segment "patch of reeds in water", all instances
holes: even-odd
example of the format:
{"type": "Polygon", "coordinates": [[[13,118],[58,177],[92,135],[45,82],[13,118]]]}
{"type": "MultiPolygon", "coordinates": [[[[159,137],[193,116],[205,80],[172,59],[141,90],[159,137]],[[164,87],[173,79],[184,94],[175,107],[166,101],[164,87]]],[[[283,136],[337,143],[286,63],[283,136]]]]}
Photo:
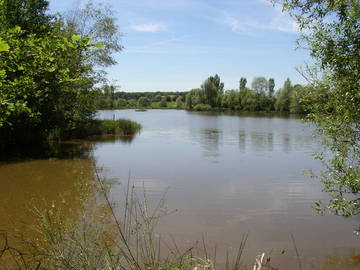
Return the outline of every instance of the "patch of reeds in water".
{"type": "Polygon", "coordinates": [[[118,120],[96,120],[96,122],[98,126],[100,135],[117,135],[124,136],[133,135],[137,133],[141,130],[141,125],[133,121],[124,119],[120,119],[118,120]]]}

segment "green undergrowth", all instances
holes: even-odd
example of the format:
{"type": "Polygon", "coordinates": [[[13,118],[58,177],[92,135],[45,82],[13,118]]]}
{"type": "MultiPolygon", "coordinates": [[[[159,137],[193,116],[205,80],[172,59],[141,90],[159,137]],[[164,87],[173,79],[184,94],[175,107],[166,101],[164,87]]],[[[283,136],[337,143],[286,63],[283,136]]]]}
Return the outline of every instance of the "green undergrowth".
{"type": "Polygon", "coordinates": [[[105,120],[93,119],[95,120],[87,121],[79,125],[76,129],[70,131],[65,134],[62,134],[55,131],[48,137],[48,140],[60,140],[77,139],[81,139],[92,136],[106,135],[125,136],[133,136],[140,132],[142,126],[138,123],[130,120],[125,119],[111,120],[105,120]]]}

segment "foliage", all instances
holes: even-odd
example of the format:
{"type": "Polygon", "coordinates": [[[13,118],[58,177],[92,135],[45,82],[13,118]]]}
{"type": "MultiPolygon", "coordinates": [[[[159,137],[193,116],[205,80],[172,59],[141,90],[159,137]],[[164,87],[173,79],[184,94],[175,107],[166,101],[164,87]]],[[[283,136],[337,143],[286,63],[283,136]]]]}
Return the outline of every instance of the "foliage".
{"type": "Polygon", "coordinates": [[[101,4],[95,5],[91,0],[86,3],[84,7],[69,12],[61,19],[64,25],[64,29],[68,32],[68,35],[77,34],[82,37],[91,37],[93,41],[97,46],[87,52],[89,61],[96,66],[105,67],[116,64],[113,54],[121,51],[124,47],[120,44],[122,35],[119,31],[118,27],[115,22],[115,15],[113,14],[113,10],[110,6],[101,4]]]}
{"type": "Polygon", "coordinates": [[[251,85],[252,89],[258,93],[267,93],[269,89],[268,82],[265,77],[255,77],[253,80],[251,85]]]}
{"type": "Polygon", "coordinates": [[[11,29],[18,26],[24,31],[21,35],[32,34],[38,34],[42,35],[47,33],[51,28],[51,16],[47,15],[46,13],[48,5],[48,1],[44,0],[28,1],[30,0],[2,0],[0,3],[0,30],[5,31],[3,30],[11,29]]]}
{"type": "Polygon", "coordinates": [[[269,94],[271,96],[273,96],[275,87],[275,80],[272,78],[270,78],[268,82],[269,94]]]}
{"type": "Polygon", "coordinates": [[[203,90],[205,98],[205,103],[211,106],[212,107],[216,107],[219,103],[219,98],[220,96],[223,92],[224,87],[224,83],[221,82],[220,77],[216,74],[215,76],[211,76],[202,84],[201,89],[203,90]]]}
{"type": "MultiPolygon", "coordinates": [[[[93,86],[98,80],[94,67],[100,63],[95,60],[95,55],[109,55],[118,48],[113,44],[106,48],[107,43],[117,32],[117,28],[111,28],[112,18],[95,9],[87,11],[90,18],[95,11],[97,16],[91,31],[84,33],[77,31],[76,27],[70,28],[69,24],[64,24],[63,18],[47,15],[48,1],[42,0],[17,0],[13,1],[3,0],[0,5],[0,138],[2,150],[15,145],[20,147],[30,143],[38,143],[43,142],[47,139],[60,139],[69,138],[88,125],[96,110],[94,102],[99,93],[93,90],[93,86]],[[104,44],[99,41],[104,37],[104,44]]],[[[89,25],[85,21],[83,26],[89,25]]]]}
{"type": "Polygon", "coordinates": [[[197,104],[194,108],[195,111],[208,111],[212,110],[212,107],[208,104],[197,104]]]}
{"type": "Polygon", "coordinates": [[[247,80],[245,77],[241,77],[239,83],[239,90],[242,90],[246,88],[247,80]]]}
{"type": "MultiPolygon", "coordinates": [[[[203,103],[208,105],[209,110],[221,110],[254,111],[273,111],[275,110],[290,113],[307,113],[306,105],[311,102],[308,97],[308,93],[312,88],[299,85],[295,87],[290,87],[292,91],[285,91],[281,90],[275,95],[271,92],[275,86],[274,78],[267,80],[263,77],[258,77],[264,86],[269,85],[269,91],[258,90],[258,92],[253,89],[245,88],[238,90],[228,90],[224,91],[224,87],[220,80],[219,75],[213,77],[209,77],[202,86],[202,88],[193,89],[188,92],[122,92],[116,91],[116,87],[105,84],[98,89],[97,106],[98,109],[137,109],[141,108],[162,109],[185,109],[192,110],[197,105],[202,104],[197,107],[203,109],[203,103]],[[146,106],[140,105],[138,101],[141,98],[147,98],[146,106]],[[213,105],[209,104],[209,100],[211,100],[213,105]],[[168,100],[176,100],[175,102],[168,100]]],[[[241,78],[242,84],[246,85],[246,78],[241,78]]],[[[259,84],[255,84],[256,89],[259,84]]]]}
{"type": "Polygon", "coordinates": [[[360,139],[360,58],[360,2],[355,0],[321,1],[295,0],[280,1],[285,9],[295,18],[304,33],[301,40],[310,48],[312,57],[316,60],[316,67],[320,72],[321,78],[314,78],[312,73],[305,73],[314,90],[310,96],[312,104],[306,108],[310,111],[309,119],[316,124],[320,136],[326,149],[326,153],[321,153],[315,156],[324,163],[326,169],[319,176],[324,184],[324,191],[330,194],[331,198],[329,202],[324,204],[318,202],[317,209],[322,212],[327,208],[333,213],[347,217],[360,214],[360,139]]]}
{"type": "Polygon", "coordinates": [[[239,104],[239,98],[238,91],[234,90],[227,90],[222,97],[222,101],[221,104],[223,108],[227,108],[233,110],[240,109],[239,104]]]}
{"type": "Polygon", "coordinates": [[[0,39],[7,44],[9,48],[0,52],[0,84],[1,88],[0,97],[0,117],[1,141],[5,144],[13,142],[21,143],[22,139],[31,139],[45,137],[51,130],[61,130],[61,133],[74,129],[78,121],[83,121],[92,117],[94,110],[92,102],[92,93],[88,90],[92,86],[91,75],[91,67],[83,64],[84,57],[81,52],[90,49],[92,45],[89,38],[81,38],[75,35],[68,39],[54,33],[50,33],[41,37],[34,34],[24,35],[25,31],[18,27],[0,32],[0,39]]]}
{"type": "Polygon", "coordinates": [[[140,97],[138,101],[138,106],[141,107],[148,107],[150,104],[150,102],[148,98],[144,97],[140,97]]]}
{"type": "Polygon", "coordinates": [[[292,93],[293,88],[291,82],[289,78],[284,82],[284,84],[283,88],[279,91],[277,93],[277,97],[275,105],[275,108],[276,110],[282,112],[291,110],[290,109],[290,97],[292,93]]]}
{"type": "Polygon", "coordinates": [[[160,101],[159,106],[162,107],[162,108],[167,107],[167,100],[165,96],[163,97],[162,97],[160,101]]]}
{"type": "Polygon", "coordinates": [[[182,98],[180,95],[176,100],[176,109],[182,109],[183,107],[183,103],[182,98]]]}
{"type": "Polygon", "coordinates": [[[133,135],[139,132],[141,128],[141,125],[137,123],[130,120],[122,119],[118,119],[120,120],[95,120],[93,121],[98,128],[98,134],[94,134],[97,135],[119,135],[123,136],[128,135],[133,135]]]}

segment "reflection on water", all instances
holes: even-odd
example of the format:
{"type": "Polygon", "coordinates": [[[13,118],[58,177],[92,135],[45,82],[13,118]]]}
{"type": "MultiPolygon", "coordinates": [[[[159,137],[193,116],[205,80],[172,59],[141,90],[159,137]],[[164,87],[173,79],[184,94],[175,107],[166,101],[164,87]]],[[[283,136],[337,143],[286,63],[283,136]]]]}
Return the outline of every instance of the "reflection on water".
{"type": "Polygon", "coordinates": [[[28,234],[31,230],[31,226],[35,223],[35,217],[33,213],[34,208],[43,209],[48,207],[52,204],[63,207],[65,211],[70,210],[75,213],[80,207],[85,194],[80,194],[81,186],[93,182],[94,163],[91,154],[94,149],[96,142],[112,141],[112,143],[119,142],[129,143],[129,140],[124,140],[116,138],[100,137],[87,141],[75,141],[58,144],[54,143],[37,149],[31,147],[25,151],[16,153],[10,158],[1,155],[2,162],[0,164],[0,232],[3,231],[10,235],[14,235],[18,233],[28,234]]]}
{"type": "Polygon", "coordinates": [[[215,158],[219,156],[219,145],[221,144],[222,138],[222,132],[221,130],[213,129],[203,129],[199,130],[195,130],[197,131],[191,134],[194,136],[194,140],[195,140],[200,144],[203,149],[203,153],[205,157],[215,157],[215,158]]]}
{"type": "MultiPolygon", "coordinates": [[[[210,245],[218,244],[218,250],[236,249],[244,231],[250,234],[245,256],[250,262],[260,252],[272,251],[278,267],[289,269],[296,264],[296,257],[289,234],[293,233],[305,265],[310,265],[309,269],[318,269],[327,256],[332,256],[336,249],[347,255],[349,248],[359,252],[359,239],[354,237],[352,232],[359,222],[359,218],[347,219],[328,215],[324,216],[315,215],[311,205],[318,200],[326,200],[327,196],[321,192],[321,184],[302,175],[303,170],[319,171],[321,167],[309,154],[318,147],[318,142],[312,136],[311,127],[306,126],[296,117],[272,117],[268,115],[236,114],[200,113],[172,110],[152,110],[140,113],[129,110],[99,112],[99,118],[127,118],[141,123],[143,127],[140,135],[122,140],[112,137],[90,139],[87,143],[77,142],[60,146],[45,158],[18,160],[0,164],[0,203],[7,206],[0,209],[1,227],[11,228],[14,222],[22,221],[31,222],[31,218],[25,212],[27,205],[32,205],[34,199],[59,200],[64,197],[76,208],[76,178],[83,172],[92,173],[92,159],[102,168],[104,176],[126,182],[130,173],[136,187],[146,187],[150,201],[157,201],[167,190],[168,209],[179,209],[178,213],[164,218],[157,229],[165,236],[172,235],[177,239],[179,247],[187,247],[205,233],[210,245]],[[53,154],[57,159],[47,159],[53,154]],[[287,257],[280,253],[285,249],[287,257]]],[[[112,191],[112,196],[120,200],[123,196],[123,185],[116,185],[112,191]]]]}
{"type": "MultiPolygon", "coordinates": [[[[305,170],[319,171],[321,167],[319,163],[314,161],[310,153],[318,147],[318,142],[312,135],[312,130],[295,117],[276,117],[245,114],[240,116],[214,113],[198,113],[192,112],[151,110],[141,114],[136,114],[129,110],[115,111],[116,117],[128,118],[140,122],[143,126],[142,132],[129,146],[115,145],[106,145],[97,148],[94,154],[98,164],[105,167],[105,175],[122,180],[127,180],[129,169],[137,186],[145,186],[150,198],[159,198],[167,190],[167,200],[169,208],[179,210],[177,214],[164,218],[160,224],[159,231],[164,235],[172,235],[177,239],[179,246],[185,247],[191,244],[205,232],[209,243],[218,244],[219,250],[238,246],[243,232],[249,232],[249,243],[245,257],[250,261],[261,251],[280,254],[283,249],[287,250],[287,257],[277,255],[277,266],[286,269],[297,264],[290,233],[294,233],[305,264],[316,261],[317,269],[325,256],[332,253],[334,248],[358,248],[359,241],[353,234],[353,229],[357,227],[359,219],[344,219],[333,216],[317,216],[311,207],[315,201],[328,199],[321,191],[321,184],[308,178],[301,173],[305,170]]],[[[100,117],[106,118],[115,112],[102,111],[100,117]]],[[[113,189],[114,196],[121,197],[122,191],[113,189]]]]}

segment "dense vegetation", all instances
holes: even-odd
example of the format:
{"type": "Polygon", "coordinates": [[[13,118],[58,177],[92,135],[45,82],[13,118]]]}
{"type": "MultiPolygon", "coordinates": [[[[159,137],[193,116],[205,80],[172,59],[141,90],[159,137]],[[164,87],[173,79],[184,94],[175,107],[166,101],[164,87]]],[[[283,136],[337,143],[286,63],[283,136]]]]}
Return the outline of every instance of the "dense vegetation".
{"type": "Polygon", "coordinates": [[[144,92],[128,92],[116,91],[116,86],[106,84],[99,88],[98,87],[97,108],[100,109],[127,109],[146,108],[150,108],[154,109],[159,108],[173,108],[171,109],[179,108],[183,108],[181,101],[184,101],[186,96],[187,92],[144,92]]]}
{"type": "Polygon", "coordinates": [[[119,51],[123,48],[119,45],[119,34],[113,18],[106,8],[97,8],[90,3],[83,9],[77,10],[73,16],[51,16],[47,14],[48,1],[42,0],[32,1],[24,0],[2,0],[0,4],[0,139],[0,151],[11,147],[44,142],[47,139],[60,139],[69,138],[81,133],[89,124],[93,117],[96,110],[95,97],[98,95],[94,85],[104,79],[101,67],[116,63],[111,56],[112,52],[119,51]]]}
{"type": "Polygon", "coordinates": [[[287,79],[282,87],[275,94],[275,81],[272,77],[268,80],[263,77],[255,77],[250,88],[246,87],[247,82],[246,78],[240,78],[239,89],[233,90],[224,90],[224,83],[222,83],[219,76],[215,75],[210,77],[204,82],[200,88],[185,92],[116,92],[116,87],[109,85],[105,85],[99,89],[99,96],[97,104],[99,109],[128,109],[132,108],[183,109],[203,111],[216,110],[258,111],[274,111],[303,114],[308,112],[307,106],[310,102],[305,99],[313,89],[308,86],[304,86],[297,84],[293,86],[289,78],[287,79]]]}
{"type": "Polygon", "coordinates": [[[332,199],[327,203],[319,202],[316,208],[320,211],[327,209],[336,214],[347,217],[360,214],[360,96],[360,2],[356,0],[320,1],[297,0],[277,1],[283,3],[283,8],[293,16],[304,33],[300,41],[309,48],[315,61],[315,65],[304,70],[303,74],[308,80],[310,85],[316,90],[309,95],[311,102],[309,120],[316,124],[318,132],[322,139],[325,151],[315,156],[324,163],[325,169],[319,176],[324,185],[324,191],[329,193],[332,199]]]}

